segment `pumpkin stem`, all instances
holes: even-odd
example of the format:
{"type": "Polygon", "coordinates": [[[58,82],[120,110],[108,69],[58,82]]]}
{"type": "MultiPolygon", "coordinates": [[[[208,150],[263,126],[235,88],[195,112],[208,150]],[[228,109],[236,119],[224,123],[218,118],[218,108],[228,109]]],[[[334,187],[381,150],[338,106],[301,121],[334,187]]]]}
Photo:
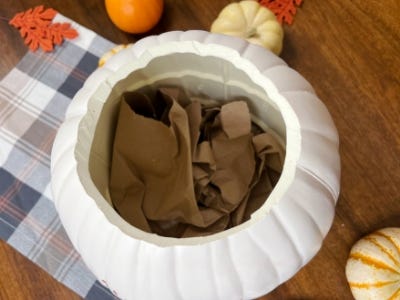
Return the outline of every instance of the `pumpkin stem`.
{"type": "Polygon", "coordinates": [[[255,37],[257,36],[257,32],[256,28],[252,28],[247,32],[246,37],[247,38],[255,37]]]}

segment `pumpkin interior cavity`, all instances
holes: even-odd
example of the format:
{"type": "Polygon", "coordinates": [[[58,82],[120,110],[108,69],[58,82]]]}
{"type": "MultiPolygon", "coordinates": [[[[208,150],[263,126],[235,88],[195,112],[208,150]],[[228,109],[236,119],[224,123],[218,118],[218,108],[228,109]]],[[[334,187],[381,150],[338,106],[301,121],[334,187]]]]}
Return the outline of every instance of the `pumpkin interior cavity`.
{"type": "MultiPolygon", "coordinates": [[[[252,116],[252,120],[265,130],[273,132],[284,147],[286,143],[286,128],[284,120],[278,106],[265,91],[265,88],[261,87],[254,82],[247,73],[235,66],[235,63],[220,57],[210,56],[203,56],[192,53],[173,53],[152,58],[145,67],[134,70],[115,84],[106,81],[98,91],[89,101],[88,110],[80,125],[78,144],[75,151],[78,162],[78,169],[85,167],[79,164],[80,158],[86,155],[84,151],[89,151],[88,163],[90,178],[98,191],[88,188],[88,192],[110,220],[122,227],[124,231],[143,238],[150,235],[150,239],[154,239],[154,235],[142,232],[120,219],[113,210],[108,187],[112,152],[112,147],[121,97],[123,93],[140,89],[146,91],[153,92],[160,87],[167,86],[179,86],[190,96],[197,96],[215,99],[223,103],[228,100],[241,99],[247,102],[252,116]],[[103,91],[109,89],[108,93],[103,91]]],[[[240,225],[224,232],[237,231],[251,221],[251,219],[240,225]]],[[[263,205],[259,210],[267,211],[263,205]]],[[[85,180],[80,179],[85,184],[85,180]]],[[[267,198],[265,203],[269,203],[267,198]]]]}

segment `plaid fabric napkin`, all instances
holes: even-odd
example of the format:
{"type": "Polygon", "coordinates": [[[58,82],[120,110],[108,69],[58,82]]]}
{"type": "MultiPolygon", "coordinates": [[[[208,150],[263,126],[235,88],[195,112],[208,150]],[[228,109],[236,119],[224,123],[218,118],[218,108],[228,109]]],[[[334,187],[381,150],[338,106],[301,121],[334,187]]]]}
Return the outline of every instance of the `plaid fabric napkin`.
{"type": "Polygon", "coordinates": [[[97,68],[99,57],[112,48],[113,44],[89,30],[58,14],[55,21],[72,23],[79,33],[79,37],[71,41],[67,41],[52,53],[32,52],[27,53],[14,69],[0,82],[0,237],[13,247],[45,270],[58,280],[86,299],[114,299],[112,293],[102,286],[86,267],[68,239],[51,200],[50,181],[50,156],[53,140],[62,121],[66,110],[72,98],[93,70],[97,68]]]}

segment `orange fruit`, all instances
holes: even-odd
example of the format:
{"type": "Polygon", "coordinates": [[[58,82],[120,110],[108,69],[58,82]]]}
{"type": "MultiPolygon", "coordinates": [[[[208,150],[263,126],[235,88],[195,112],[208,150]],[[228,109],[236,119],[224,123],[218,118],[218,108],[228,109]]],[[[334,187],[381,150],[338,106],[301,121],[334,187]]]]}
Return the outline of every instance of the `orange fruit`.
{"type": "Polygon", "coordinates": [[[163,0],[105,0],[105,4],[106,10],[112,22],[120,29],[129,33],[143,33],[148,31],[156,25],[161,17],[163,9],[163,0]]]}

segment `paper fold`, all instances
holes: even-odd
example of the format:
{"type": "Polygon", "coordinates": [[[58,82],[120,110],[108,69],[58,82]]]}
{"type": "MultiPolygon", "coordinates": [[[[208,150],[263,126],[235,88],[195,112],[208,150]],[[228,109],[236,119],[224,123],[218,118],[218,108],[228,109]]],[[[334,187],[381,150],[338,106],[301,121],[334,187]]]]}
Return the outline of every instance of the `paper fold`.
{"type": "Polygon", "coordinates": [[[276,183],[282,170],[285,151],[271,134],[263,132],[251,122],[250,112],[245,101],[228,102],[222,105],[205,105],[200,103],[216,103],[210,99],[189,98],[180,88],[159,88],[154,97],[138,92],[127,92],[122,97],[113,148],[110,182],[110,193],[113,204],[118,213],[127,221],[134,226],[145,231],[172,237],[187,237],[212,234],[240,224],[250,218],[251,214],[263,204],[276,183]]]}

